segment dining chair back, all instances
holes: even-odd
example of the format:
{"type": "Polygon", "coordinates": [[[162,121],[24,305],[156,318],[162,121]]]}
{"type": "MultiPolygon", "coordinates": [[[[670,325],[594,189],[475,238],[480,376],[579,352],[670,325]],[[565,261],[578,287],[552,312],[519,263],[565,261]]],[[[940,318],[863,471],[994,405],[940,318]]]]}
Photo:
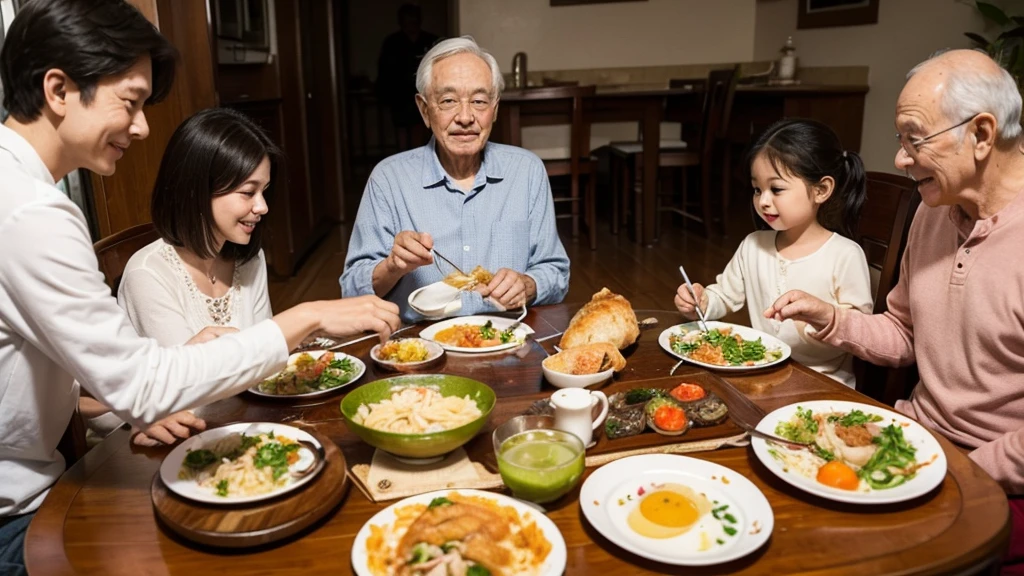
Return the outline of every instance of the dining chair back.
{"type": "Polygon", "coordinates": [[[124,230],[102,239],[94,244],[94,248],[99,264],[100,269],[103,273],[107,284],[111,287],[112,293],[116,295],[125,266],[133,254],[143,247],[159,238],[159,236],[152,223],[145,223],[124,230]]]}
{"type": "Polygon", "coordinates": [[[569,127],[569,146],[529,148],[543,160],[548,177],[570,176],[570,189],[568,197],[560,195],[553,198],[556,204],[570,203],[570,210],[556,218],[572,218],[572,232],[574,237],[579,235],[581,214],[588,233],[590,249],[596,249],[596,214],[594,202],[597,163],[590,153],[590,125],[584,120],[583,99],[595,95],[596,87],[567,84],[525,89],[517,93],[516,97],[502,101],[499,113],[501,138],[511,145],[523,146],[522,128],[533,126],[554,126],[563,125],[569,127]],[[585,196],[581,198],[581,180],[586,175],[585,196]]]}
{"type": "MultiPolygon", "coordinates": [[[[863,249],[868,263],[874,298],[874,314],[880,314],[887,310],[886,297],[899,280],[899,270],[911,223],[920,203],[920,197],[915,181],[903,176],[878,172],[867,172],[867,196],[855,230],[855,239],[863,249]]],[[[895,401],[907,397],[917,381],[916,368],[894,369],[876,366],[857,359],[854,367],[859,391],[891,406],[895,401]]]]}
{"type": "MultiPolygon", "coordinates": [[[[96,242],[94,246],[100,269],[104,274],[106,282],[115,296],[125,267],[132,254],[159,237],[152,223],[145,223],[122,231],[96,242]]],[[[71,418],[57,448],[64,458],[67,466],[71,465],[87,453],[86,424],[80,412],[76,409],[71,418]]]]}

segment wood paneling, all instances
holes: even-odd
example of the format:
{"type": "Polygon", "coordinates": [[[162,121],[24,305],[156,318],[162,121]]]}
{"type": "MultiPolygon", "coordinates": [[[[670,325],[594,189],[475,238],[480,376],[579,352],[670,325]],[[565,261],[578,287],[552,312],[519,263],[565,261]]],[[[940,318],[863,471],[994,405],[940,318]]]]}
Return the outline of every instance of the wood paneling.
{"type": "Polygon", "coordinates": [[[161,31],[182,53],[173,89],[165,102],[146,108],[146,116],[150,129],[150,135],[146,140],[134,143],[117,164],[116,173],[111,177],[92,176],[96,217],[101,238],[150,220],[149,205],[153,186],[162,156],[171,135],[183,119],[201,109],[215,105],[212,56],[206,4],[205,0],[129,0],[148,18],[160,27],[161,31]]]}

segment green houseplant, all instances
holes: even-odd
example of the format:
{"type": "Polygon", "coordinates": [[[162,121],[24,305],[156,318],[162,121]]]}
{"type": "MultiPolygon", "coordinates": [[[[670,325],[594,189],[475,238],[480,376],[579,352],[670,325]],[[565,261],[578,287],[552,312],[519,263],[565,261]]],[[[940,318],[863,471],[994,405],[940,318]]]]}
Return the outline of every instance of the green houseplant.
{"type": "Polygon", "coordinates": [[[1021,87],[1024,80],[1024,16],[1009,16],[999,7],[986,2],[977,1],[973,4],[985,20],[997,26],[1001,31],[995,39],[990,40],[979,34],[966,31],[965,36],[986,52],[1012,75],[1021,87]]]}

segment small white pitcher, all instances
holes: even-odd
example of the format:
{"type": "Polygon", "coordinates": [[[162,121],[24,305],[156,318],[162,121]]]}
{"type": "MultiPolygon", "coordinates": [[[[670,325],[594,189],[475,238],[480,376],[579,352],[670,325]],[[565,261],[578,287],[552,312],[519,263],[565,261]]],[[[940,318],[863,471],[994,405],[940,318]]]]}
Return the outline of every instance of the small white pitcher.
{"type": "Polygon", "coordinates": [[[565,388],[554,393],[551,397],[551,403],[555,410],[554,428],[571,433],[580,438],[585,446],[590,446],[593,438],[593,431],[603,424],[608,412],[609,406],[607,397],[602,391],[593,391],[582,388],[565,388]],[[598,403],[602,404],[602,408],[599,415],[596,419],[592,419],[592,409],[598,403]]]}

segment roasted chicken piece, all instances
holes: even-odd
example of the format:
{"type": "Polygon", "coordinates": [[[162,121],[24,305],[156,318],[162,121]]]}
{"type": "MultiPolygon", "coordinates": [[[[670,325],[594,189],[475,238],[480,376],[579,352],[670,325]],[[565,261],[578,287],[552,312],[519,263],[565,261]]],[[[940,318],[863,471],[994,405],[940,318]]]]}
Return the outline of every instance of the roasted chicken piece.
{"type": "Polygon", "coordinates": [[[573,317],[560,342],[560,347],[564,350],[588,344],[607,342],[621,350],[634,343],[639,335],[639,328],[636,316],[629,302],[623,297],[605,288],[594,295],[591,301],[581,308],[573,317]]]}
{"type": "MultiPolygon", "coordinates": [[[[453,504],[439,506],[427,510],[415,520],[401,540],[397,552],[403,560],[410,558],[413,549],[419,542],[439,546],[451,542],[460,542],[464,544],[462,556],[483,566],[496,576],[508,575],[506,568],[512,564],[513,560],[510,549],[501,544],[510,539],[511,533],[506,521],[492,511],[480,506],[458,502],[453,504]]],[[[400,573],[412,573],[407,571],[400,573]]]]}
{"type": "Polygon", "coordinates": [[[494,275],[486,269],[478,265],[467,276],[458,272],[453,272],[444,278],[443,282],[457,289],[469,289],[479,284],[487,284],[492,280],[494,275]]]}
{"type": "Polygon", "coordinates": [[[626,360],[615,346],[606,342],[593,343],[564,350],[546,359],[543,364],[549,369],[566,374],[578,375],[593,374],[611,369],[619,373],[626,365],[626,360]]]}

